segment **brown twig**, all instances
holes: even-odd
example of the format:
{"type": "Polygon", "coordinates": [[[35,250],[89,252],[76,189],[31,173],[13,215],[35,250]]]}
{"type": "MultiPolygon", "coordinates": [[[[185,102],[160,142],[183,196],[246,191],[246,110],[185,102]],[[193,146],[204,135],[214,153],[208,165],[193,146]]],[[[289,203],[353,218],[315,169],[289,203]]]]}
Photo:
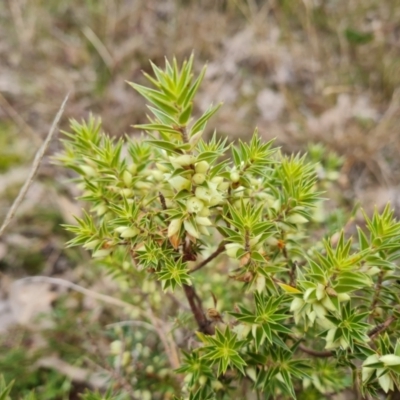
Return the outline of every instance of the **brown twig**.
{"type": "Polygon", "coordinates": [[[220,244],[216,250],[208,257],[192,269],[188,272],[190,274],[202,268],[215,258],[225,250],[225,245],[224,243],[220,243],[220,244]]]}
{"type": "Polygon", "coordinates": [[[164,196],[160,191],[159,193],[159,197],[162,208],[164,211],[167,210],[166,201],[164,196]]]}
{"type": "Polygon", "coordinates": [[[372,329],[368,332],[368,336],[372,339],[373,339],[389,327],[391,323],[395,321],[397,318],[394,316],[392,316],[382,323],[383,324],[378,325],[372,329]]]}
{"type": "Polygon", "coordinates": [[[192,312],[197,323],[199,328],[199,331],[210,335],[214,334],[214,329],[210,322],[206,317],[205,313],[203,311],[200,299],[195,291],[194,287],[184,284],[183,286],[185,294],[192,312]]]}
{"type": "MultiPolygon", "coordinates": [[[[369,331],[367,334],[371,339],[373,339],[388,328],[397,318],[393,316],[392,316],[382,323],[383,324],[378,325],[369,331]]],[[[311,349],[301,344],[300,343],[299,348],[299,349],[303,351],[305,353],[315,357],[325,358],[330,357],[334,355],[334,353],[330,351],[317,351],[313,349],[311,349]]]]}
{"type": "Polygon", "coordinates": [[[0,238],[12,219],[17,209],[21,203],[33,181],[45,152],[54,134],[59,121],[63,113],[65,105],[68,99],[69,93],[65,98],[56,116],[53,121],[52,125],[46,138],[44,142],[37,152],[30,171],[28,176],[17,197],[14,201],[9,211],[8,212],[2,225],[0,228],[0,238]]]}
{"type": "Polygon", "coordinates": [[[184,143],[188,143],[189,141],[189,140],[186,128],[185,126],[181,126],[180,128],[179,126],[179,131],[180,131],[182,136],[182,140],[184,143]]]}
{"type": "Polygon", "coordinates": [[[325,358],[330,357],[334,355],[334,353],[330,351],[319,351],[312,349],[309,348],[301,344],[299,345],[299,349],[303,351],[305,353],[315,357],[325,358]]]}

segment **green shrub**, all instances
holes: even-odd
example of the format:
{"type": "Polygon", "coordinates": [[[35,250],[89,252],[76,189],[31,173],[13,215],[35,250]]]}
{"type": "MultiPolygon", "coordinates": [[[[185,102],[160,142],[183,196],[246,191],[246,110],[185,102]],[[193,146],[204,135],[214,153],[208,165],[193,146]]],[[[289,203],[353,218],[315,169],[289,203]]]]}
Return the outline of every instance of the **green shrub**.
{"type": "MultiPolygon", "coordinates": [[[[354,239],[342,228],[321,240],[321,228],[329,230],[321,213],[322,189],[327,176],[319,178],[323,164],[312,162],[305,156],[285,156],[269,142],[265,143],[256,131],[249,143],[229,144],[215,133],[207,140],[205,134],[206,124],[221,105],[211,106],[197,119],[192,117],[195,95],[205,74],[205,67],[196,79],[192,76],[192,57],[179,68],[175,59],[162,70],[153,64],[154,77],[144,74],[154,88],[129,83],[149,102],[149,123],[135,126],[147,133],[146,139],[134,140],[129,138],[114,140],[102,132],[100,121],[92,117],[86,122],[71,121],[71,132],[66,133],[63,153],[57,156],[57,161],[77,172],[76,181],[89,207],[83,218],[77,218],[77,226],[66,226],[75,236],[68,244],[90,250],[95,258],[102,259],[111,273],[127,282],[133,293],[136,285],[147,285],[147,299],[151,302],[153,297],[168,298],[161,291],[185,295],[197,326],[196,338],[189,348],[183,348],[176,378],[181,387],[174,392],[177,398],[202,399],[243,399],[253,390],[259,398],[287,399],[294,398],[323,398],[350,388],[365,397],[396,391],[400,386],[399,287],[400,226],[389,206],[381,213],[376,211],[371,219],[364,215],[365,226],[358,228],[354,239]],[[215,306],[205,310],[201,301],[214,297],[215,306]]],[[[311,153],[312,159],[325,156],[318,146],[311,153]]],[[[337,168],[337,159],[330,157],[328,164],[337,168]]],[[[187,320],[181,329],[193,329],[187,320]]],[[[149,303],[143,302],[141,306],[145,314],[149,303]]]]}

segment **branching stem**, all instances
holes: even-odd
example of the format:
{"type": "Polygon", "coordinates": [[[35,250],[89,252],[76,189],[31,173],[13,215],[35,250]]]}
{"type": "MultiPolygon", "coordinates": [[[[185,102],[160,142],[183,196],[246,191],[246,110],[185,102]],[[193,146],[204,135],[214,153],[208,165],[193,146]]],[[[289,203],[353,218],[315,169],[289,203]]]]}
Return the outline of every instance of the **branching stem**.
{"type": "Polygon", "coordinates": [[[198,296],[193,286],[191,286],[184,284],[183,286],[185,294],[192,312],[197,323],[199,328],[199,331],[210,335],[214,334],[214,329],[210,321],[206,317],[203,311],[201,300],[198,296]]]}
{"type": "Polygon", "coordinates": [[[220,244],[216,250],[208,257],[199,264],[189,271],[189,275],[190,274],[202,268],[215,258],[225,250],[225,245],[224,243],[220,243],[220,244]]]}

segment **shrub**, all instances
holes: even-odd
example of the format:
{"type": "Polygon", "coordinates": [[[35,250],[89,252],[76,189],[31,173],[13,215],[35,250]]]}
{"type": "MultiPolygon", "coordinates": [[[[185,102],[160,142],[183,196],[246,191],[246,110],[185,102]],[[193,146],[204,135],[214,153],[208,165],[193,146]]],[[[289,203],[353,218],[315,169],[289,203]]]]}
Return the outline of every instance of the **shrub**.
{"type": "MultiPolygon", "coordinates": [[[[184,293],[197,326],[195,339],[190,346],[183,346],[179,367],[175,371],[182,388],[175,393],[176,398],[202,399],[243,398],[252,390],[261,398],[285,399],[296,398],[322,398],[349,388],[366,397],[399,390],[400,381],[399,300],[400,293],[397,261],[400,255],[400,226],[389,206],[370,217],[364,214],[365,226],[358,227],[354,239],[343,228],[321,239],[321,228],[326,228],[326,218],[320,218],[322,188],[326,180],[320,172],[338,164],[332,156],[327,164],[318,145],[311,154],[318,153],[321,163],[311,162],[308,156],[284,155],[269,142],[264,142],[256,131],[248,143],[229,144],[215,133],[207,139],[205,135],[206,124],[221,106],[211,106],[198,118],[193,118],[194,97],[205,74],[204,67],[197,78],[192,77],[192,57],[179,67],[175,59],[162,69],[152,64],[154,77],[144,74],[154,88],[129,83],[149,104],[149,123],[136,126],[148,135],[136,141],[128,137],[116,141],[102,132],[100,121],[91,116],[87,122],[71,121],[71,132],[67,132],[63,152],[57,156],[57,161],[79,174],[76,181],[89,207],[83,218],[77,218],[77,226],[66,226],[75,236],[68,244],[90,250],[94,258],[103,259],[108,269],[116,278],[125,280],[133,292],[136,284],[147,285],[147,300],[158,297],[159,311],[166,295],[159,292],[184,293]],[[205,310],[201,301],[214,298],[214,306],[205,310]]],[[[190,321],[186,321],[184,328],[191,329],[190,321]]],[[[149,303],[141,304],[144,312],[149,303]]]]}

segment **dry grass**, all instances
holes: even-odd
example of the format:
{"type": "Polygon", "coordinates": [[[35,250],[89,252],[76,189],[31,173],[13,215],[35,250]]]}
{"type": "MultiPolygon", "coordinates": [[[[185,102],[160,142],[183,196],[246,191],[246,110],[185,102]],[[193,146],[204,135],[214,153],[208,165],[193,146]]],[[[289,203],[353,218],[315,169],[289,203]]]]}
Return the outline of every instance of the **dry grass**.
{"type": "Polygon", "coordinates": [[[378,0],[352,1],[343,0],[322,2],[309,0],[258,2],[254,0],[196,1],[160,1],[152,0],[124,1],[112,0],[59,2],[55,0],[12,0],[0,3],[0,65],[1,69],[0,92],[6,102],[1,102],[1,118],[15,123],[25,136],[45,132],[60,100],[67,91],[73,92],[64,118],[86,116],[90,110],[101,115],[106,129],[114,135],[132,131],[130,125],[143,119],[144,104],[123,81],[128,80],[142,80],[140,70],[149,70],[148,59],[161,63],[164,56],[176,55],[180,60],[195,50],[198,66],[209,61],[209,70],[199,107],[204,107],[212,99],[225,101],[225,106],[214,122],[221,134],[247,136],[256,124],[266,137],[274,137],[289,150],[301,148],[308,141],[321,141],[348,157],[349,169],[354,165],[365,168],[381,182],[394,184],[399,181],[397,128],[399,120],[397,87],[400,83],[400,6],[393,2],[383,2],[378,0]]]}

